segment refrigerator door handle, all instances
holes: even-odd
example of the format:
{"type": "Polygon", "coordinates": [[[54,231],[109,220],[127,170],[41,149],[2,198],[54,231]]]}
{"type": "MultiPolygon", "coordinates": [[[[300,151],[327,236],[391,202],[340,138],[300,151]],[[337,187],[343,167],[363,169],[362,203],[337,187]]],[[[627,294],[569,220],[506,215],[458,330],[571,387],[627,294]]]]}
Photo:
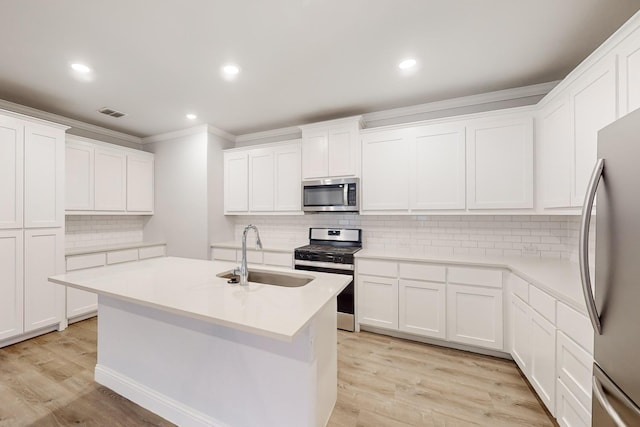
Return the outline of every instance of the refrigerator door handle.
{"type": "Polygon", "coordinates": [[[579,239],[579,258],[580,272],[583,292],[589,316],[594,329],[598,334],[602,334],[600,319],[594,299],[589,268],[589,231],[591,219],[591,214],[597,190],[598,185],[602,176],[604,165],[604,159],[598,159],[589,181],[582,212],[579,239]]]}
{"type": "Polygon", "coordinates": [[[594,364],[594,371],[592,379],[593,385],[593,394],[603,408],[615,423],[617,427],[627,427],[627,425],[604,394],[603,384],[607,389],[618,401],[622,403],[637,416],[640,417],[640,410],[602,371],[598,366],[594,364]]]}

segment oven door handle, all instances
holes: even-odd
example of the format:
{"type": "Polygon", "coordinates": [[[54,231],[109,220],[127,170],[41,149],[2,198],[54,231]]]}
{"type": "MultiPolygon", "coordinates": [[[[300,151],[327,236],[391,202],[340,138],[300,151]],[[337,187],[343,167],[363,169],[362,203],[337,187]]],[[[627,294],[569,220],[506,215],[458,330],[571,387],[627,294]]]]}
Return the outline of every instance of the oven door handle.
{"type": "Polygon", "coordinates": [[[298,260],[294,260],[294,265],[298,265],[312,267],[316,267],[320,268],[341,270],[352,271],[354,270],[354,264],[343,264],[327,262],[312,261],[298,260]]]}

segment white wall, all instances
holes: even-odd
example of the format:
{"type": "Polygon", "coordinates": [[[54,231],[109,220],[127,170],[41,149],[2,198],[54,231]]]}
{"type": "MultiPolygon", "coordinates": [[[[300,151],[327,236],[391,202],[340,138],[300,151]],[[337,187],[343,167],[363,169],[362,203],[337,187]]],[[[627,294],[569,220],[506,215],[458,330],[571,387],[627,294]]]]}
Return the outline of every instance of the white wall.
{"type": "Polygon", "coordinates": [[[144,239],[149,241],[160,240],[167,241],[167,255],[204,259],[208,259],[208,217],[207,166],[207,132],[199,132],[194,134],[154,142],[145,146],[145,150],[155,153],[155,201],[154,214],[144,228],[144,239]]]}
{"type": "MultiPolygon", "coordinates": [[[[420,254],[464,254],[543,257],[568,259],[575,262],[577,257],[579,216],[526,215],[520,216],[499,215],[493,216],[376,216],[348,214],[317,214],[300,216],[236,216],[235,241],[240,241],[243,228],[250,223],[258,226],[263,244],[267,247],[272,246],[296,247],[308,243],[308,227],[326,227],[363,228],[363,247],[369,249],[408,252],[420,254]]],[[[590,247],[595,248],[595,234],[592,229],[590,247]]]]}
{"type": "Polygon", "coordinates": [[[208,173],[208,230],[210,242],[217,242],[230,240],[233,238],[234,222],[233,218],[224,215],[224,167],[223,154],[222,150],[232,148],[234,144],[226,139],[211,133],[207,133],[208,145],[207,151],[208,173]]]}

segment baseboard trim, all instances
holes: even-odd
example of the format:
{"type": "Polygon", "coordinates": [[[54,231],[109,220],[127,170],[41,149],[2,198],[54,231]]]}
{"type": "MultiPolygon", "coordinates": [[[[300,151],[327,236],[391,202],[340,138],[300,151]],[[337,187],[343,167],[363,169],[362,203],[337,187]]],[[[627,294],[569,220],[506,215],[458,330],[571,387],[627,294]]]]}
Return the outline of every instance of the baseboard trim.
{"type": "Polygon", "coordinates": [[[95,368],[95,381],[150,411],[178,425],[188,427],[230,427],[230,426],[214,418],[200,412],[184,404],[175,400],[107,367],[98,364],[95,368]]]}

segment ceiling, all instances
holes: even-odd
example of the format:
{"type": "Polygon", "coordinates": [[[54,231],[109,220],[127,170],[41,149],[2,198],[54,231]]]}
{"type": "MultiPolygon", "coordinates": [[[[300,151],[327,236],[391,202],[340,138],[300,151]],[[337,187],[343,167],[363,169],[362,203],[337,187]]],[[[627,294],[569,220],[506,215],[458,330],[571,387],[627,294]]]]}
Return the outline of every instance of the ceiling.
{"type": "Polygon", "coordinates": [[[640,0],[267,0],[109,0],[2,0],[0,23],[0,98],[143,138],[206,123],[236,135],[535,84],[561,79],[640,8],[640,0]],[[233,81],[221,77],[221,66],[234,62],[242,69],[233,81]],[[75,61],[88,64],[94,71],[82,78],[68,66],[75,61]],[[95,112],[104,106],[128,113],[118,120],[95,112]],[[410,56],[419,61],[411,72],[401,72],[397,63],[410,56]],[[195,120],[186,119],[186,113],[198,114],[195,120]]]}

